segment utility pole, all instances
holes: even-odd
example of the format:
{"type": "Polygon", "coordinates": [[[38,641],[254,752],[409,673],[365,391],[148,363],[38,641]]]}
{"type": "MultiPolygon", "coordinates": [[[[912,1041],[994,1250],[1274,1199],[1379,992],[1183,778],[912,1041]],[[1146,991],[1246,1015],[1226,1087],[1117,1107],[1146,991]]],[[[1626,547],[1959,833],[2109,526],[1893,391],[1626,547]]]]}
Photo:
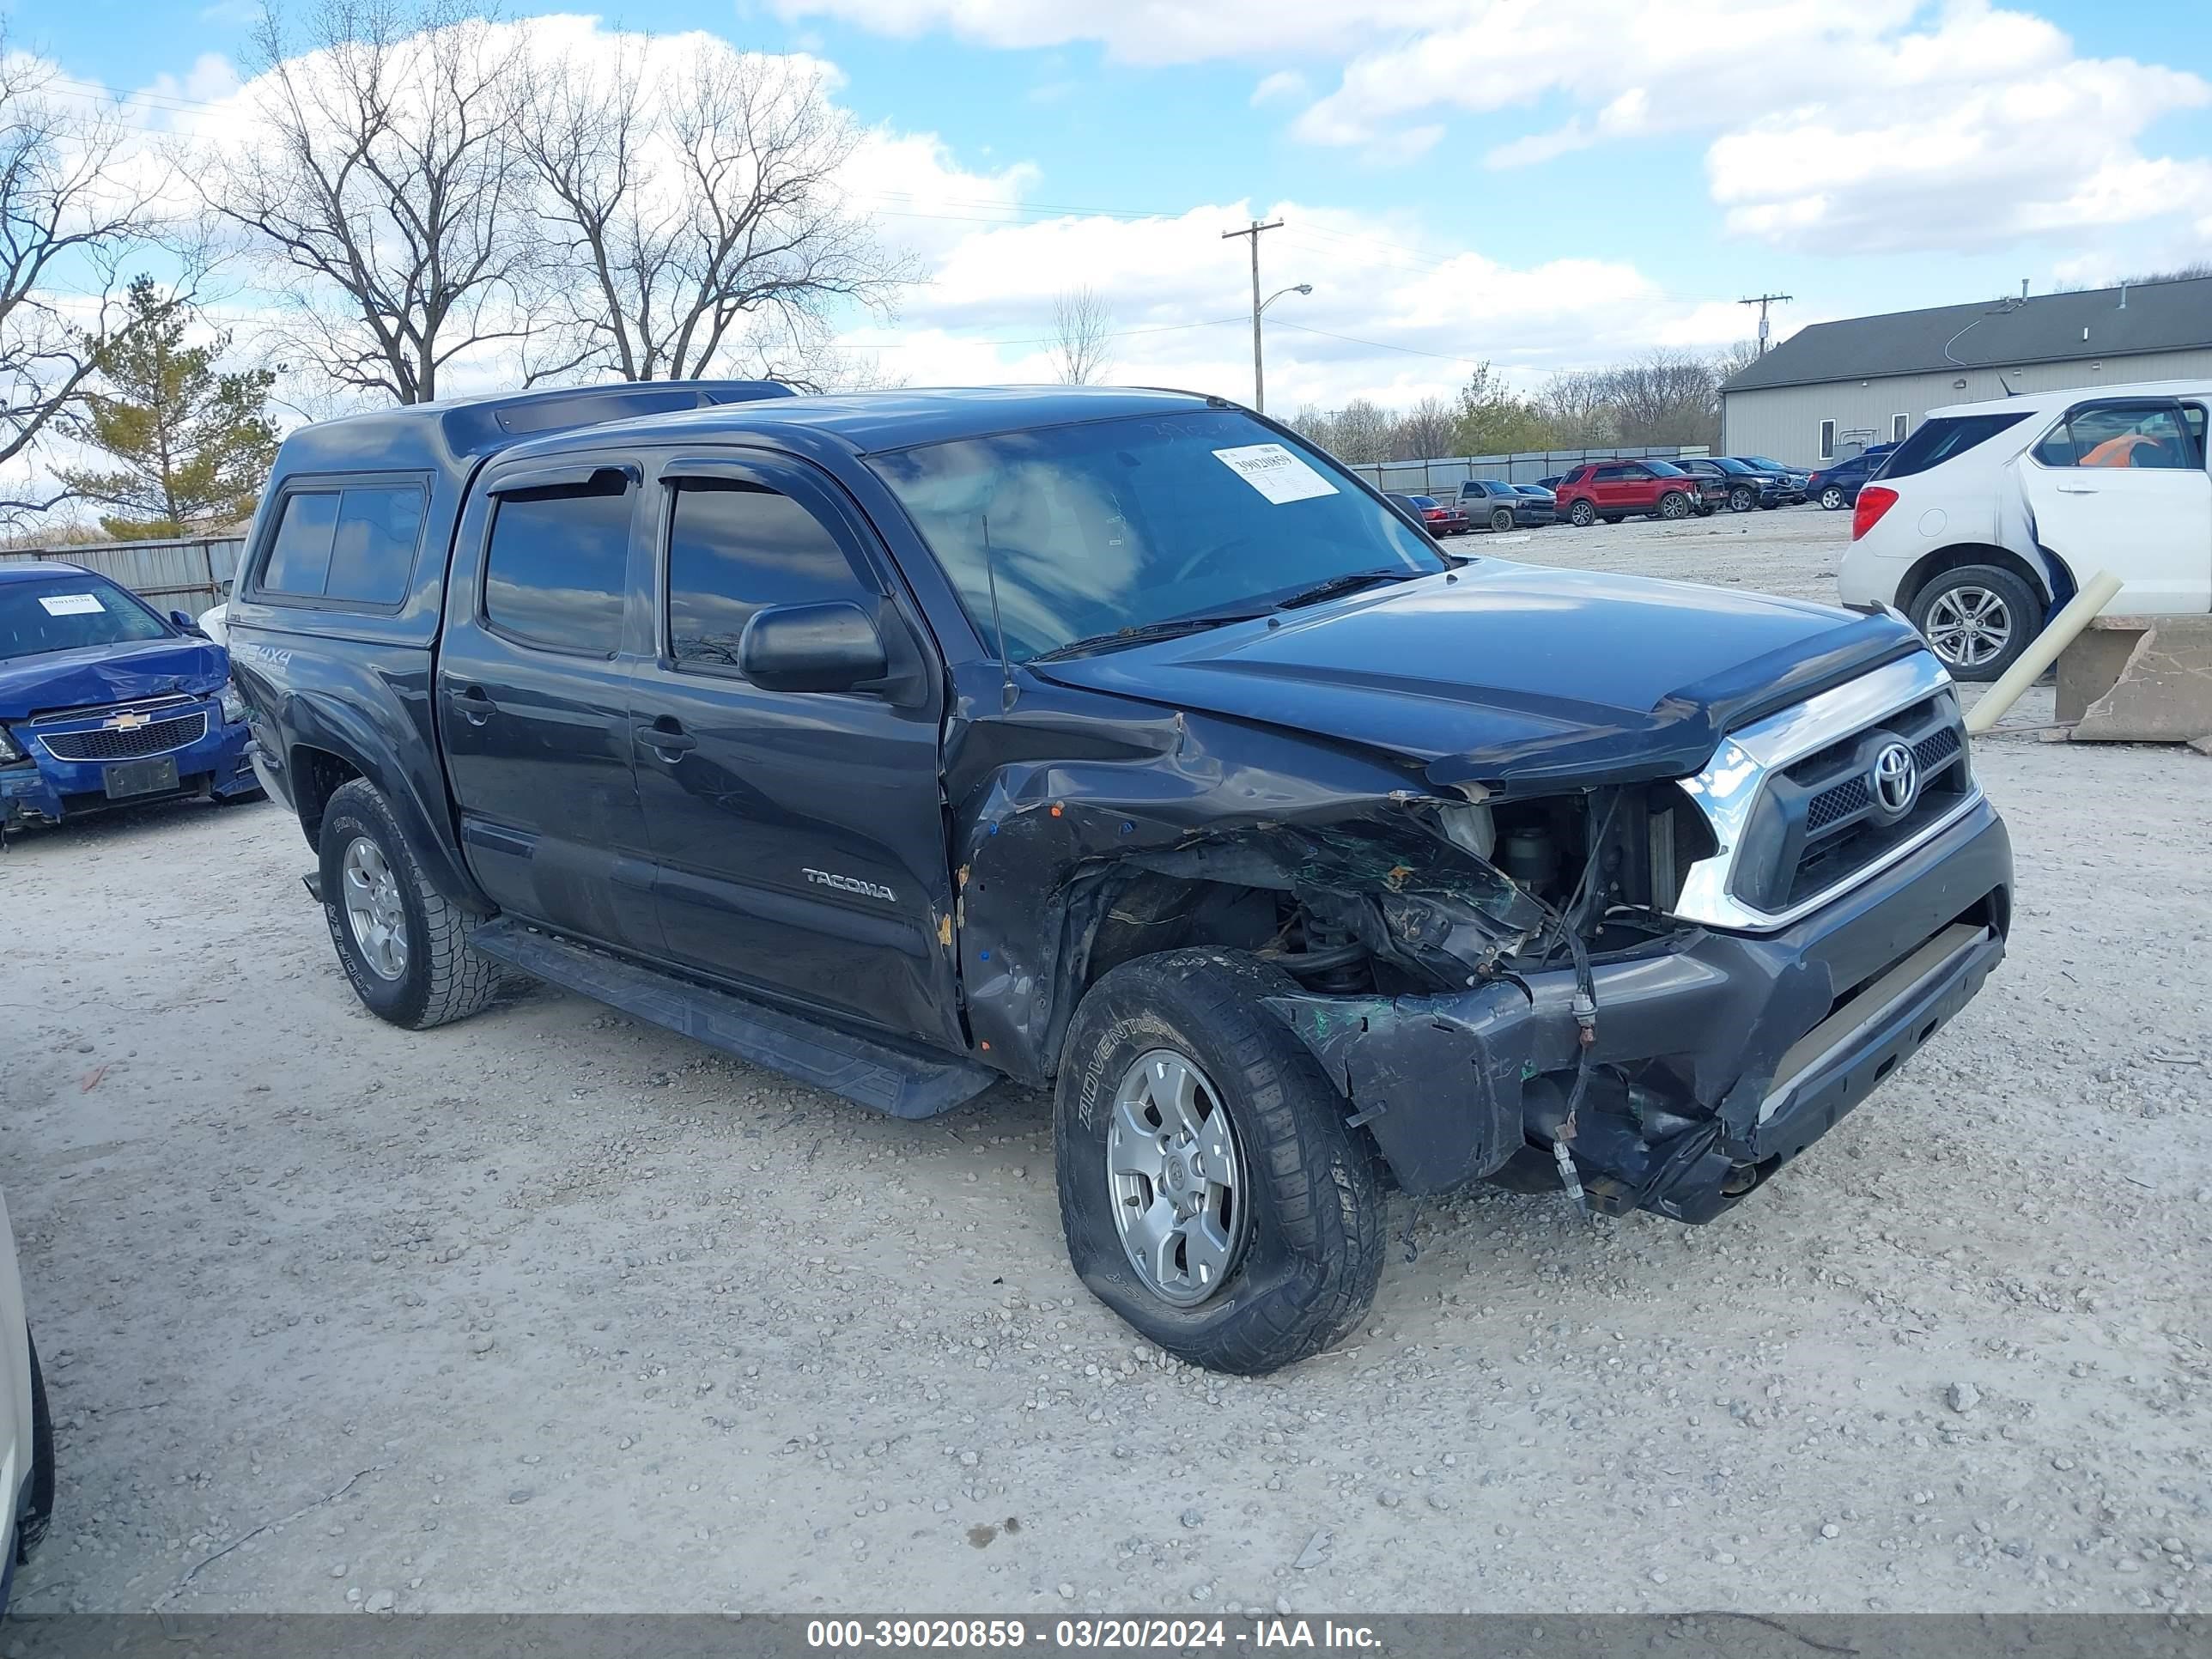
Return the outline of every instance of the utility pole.
{"type": "Polygon", "coordinates": [[[1744,299],[1739,302],[1747,306],[1755,305],[1759,308],[1758,329],[1758,354],[1763,357],[1768,349],[1769,333],[1768,306],[1773,302],[1789,302],[1794,297],[1784,294],[1765,294],[1744,299]]]}
{"type": "Polygon", "coordinates": [[[1255,410],[1264,413],[1264,381],[1262,362],[1261,313],[1262,307],[1259,269],[1259,237],[1263,232],[1282,227],[1282,221],[1263,222],[1255,218],[1248,228],[1221,234],[1224,240],[1242,236],[1250,238],[1253,347],[1255,410]]]}

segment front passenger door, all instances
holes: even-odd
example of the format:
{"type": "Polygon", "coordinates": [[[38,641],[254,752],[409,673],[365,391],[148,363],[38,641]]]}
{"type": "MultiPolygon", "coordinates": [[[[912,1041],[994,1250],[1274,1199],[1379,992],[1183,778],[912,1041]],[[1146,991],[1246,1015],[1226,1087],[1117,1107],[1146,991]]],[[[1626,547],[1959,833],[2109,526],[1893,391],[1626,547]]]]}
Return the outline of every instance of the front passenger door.
{"type": "Polygon", "coordinates": [[[939,1043],[961,1043],[954,987],[949,861],[938,770],[942,679],[874,556],[872,532],[834,483],[799,461],[765,458],[675,459],[660,471],[657,653],[633,678],[630,714],[641,793],[655,861],[654,892],[668,951],[692,969],[748,988],[939,1043]],[[738,661],[748,620],[769,607],[843,601],[876,616],[893,675],[878,688],[836,692],[769,690],[749,683],[738,661]]]}
{"type": "Polygon", "coordinates": [[[2037,540],[2066,561],[2079,581],[2106,568],[2124,583],[2110,610],[2116,614],[2203,614],[2212,610],[2212,473],[2207,473],[2204,406],[2166,399],[2112,399],[2080,404],[2014,465],[2034,515],[2037,540]]]}

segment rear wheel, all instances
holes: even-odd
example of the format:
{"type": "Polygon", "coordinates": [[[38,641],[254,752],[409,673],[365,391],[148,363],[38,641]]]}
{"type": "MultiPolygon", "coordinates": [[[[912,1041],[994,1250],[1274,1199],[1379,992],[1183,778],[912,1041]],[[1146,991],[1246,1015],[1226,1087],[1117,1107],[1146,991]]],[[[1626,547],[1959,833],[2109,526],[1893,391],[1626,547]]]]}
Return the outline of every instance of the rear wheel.
{"type": "Polygon", "coordinates": [[[1509,532],[1514,527],[1514,515],[1510,509],[1502,508],[1492,509],[1490,519],[1490,527],[1493,533],[1509,532]]]}
{"type": "Polygon", "coordinates": [[[1822,508],[1832,511],[1838,510],[1845,505],[1844,490],[1838,486],[1830,485],[1823,488],[1819,495],[1819,502],[1822,508]]]}
{"type": "Polygon", "coordinates": [[[1728,497],[1728,503],[1731,510],[1738,514],[1749,513],[1757,505],[1756,497],[1749,486],[1738,485],[1732,488],[1728,497]]]}
{"type": "Polygon", "coordinates": [[[1595,524],[1598,515],[1593,504],[1586,499],[1578,499],[1571,504],[1568,515],[1570,521],[1577,526],[1588,527],[1595,524]]]}
{"type": "Polygon", "coordinates": [[[447,898],[427,879],[384,795],[365,780],[356,779],[334,792],[325,809],[319,838],[322,895],[326,921],[343,966],[362,1001],[382,1018],[412,1030],[428,1029],[473,1015],[490,1000],[502,981],[498,966],[469,949],[468,939],[478,920],[447,898]]]}
{"type": "Polygon", "coordinates": [[[1233,1373],[1259,1375],[1322,1352],[1352,1329],[1370,1305],[1382,1267],[1385,1203],[1377,1161],[1369,1144],[1346,1124],[1346,1103],[1304,1046],[1259,1000],[1297,991],[1294,981],[1244,955],[1191,949],[1139,959],[1111,970],[1086,994],[1071,1026],[1054,1097],[1057,1180],[1066,1240],[1073,1267],[1091,1291],[1149,1340],[1191,1364],[1233,1373]]]}
{"type": "Polygon", "coordinates": [[[2014,572],[1999,567],[1976,564],[1946,572],[1931,580],[1914,599],[1909,615],[1936,654],[1956,679],[1978,682],[1996,680],[2022,653],[2040,629],[2043,605],[2030,584],[2014,572]]]}
{"type": "Polygon", "coordinates": [[[1658,516],[1664,520],[1680,520],[1689,516],[1691,507],[1689,498],[1682,492],[1670,489],[1661,496],[1658,502],[1658,516]]]}

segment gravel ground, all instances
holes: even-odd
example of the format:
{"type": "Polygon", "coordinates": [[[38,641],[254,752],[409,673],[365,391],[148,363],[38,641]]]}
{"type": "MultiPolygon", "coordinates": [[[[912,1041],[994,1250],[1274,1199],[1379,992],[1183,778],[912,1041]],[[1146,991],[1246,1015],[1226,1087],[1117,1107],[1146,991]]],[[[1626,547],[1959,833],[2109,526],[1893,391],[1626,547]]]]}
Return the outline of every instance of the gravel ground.
{"type": "MultiPolygon", "coordinates": [[[[398,1610],[2004,1609],[2202,1607],[2212,1540],[2205,1276],[2212,1170],[2212,1051],[2202,965],[2212,940],[2211,764],[2186,750],[2053,745],[2019,733],[1981,745],[1982,775],[2014,828],[2021,872],[2014,954],[1978,1000],[1870,1103],[1748,1204],[1711,1227],[1577,1219],[1559,1200],[1495,1193],[1393,1207],[1394,1256],[1369,1328],[1346,1348],[1265,1381],[1226,1380],[1164,1363],[1080,1290],[1061,1253],[1044,1101],[1010,1087],[937,1122],[883,1121],[568,996],[539,992],[430,1035],[387,1028],[356,1003],[298,878],[310,860],[293,822],[275,808],[149,811],[21,839],[0,860],[7,971],[0,981],[0,1164],[58,1414],[62,1481],[54,1534],[15,1588],[21,1610],[398,1610]]],[[[1499,553],[1821,594],[1844,540],[1840,518],[1806,510],[1690,525],[1548,531],[1499,553]]]]}

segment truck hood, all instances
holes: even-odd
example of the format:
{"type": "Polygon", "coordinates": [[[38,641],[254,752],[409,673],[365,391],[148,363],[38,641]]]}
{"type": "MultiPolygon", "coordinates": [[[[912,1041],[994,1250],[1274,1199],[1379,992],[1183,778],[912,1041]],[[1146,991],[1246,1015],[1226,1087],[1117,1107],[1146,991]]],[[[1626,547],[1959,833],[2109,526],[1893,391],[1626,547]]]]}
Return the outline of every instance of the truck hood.
{"type": "Polygon", "coordinates": [[[0,659],[0,720],[22,720],[51,711],[107,704],[174,693],[203,694],[218,690],[228,678],[228,659],[222,648],[204,640],[165,638],[83,647],[75,650],[0,659]]]}
{"type": "Polygon", "coordinates": [[[1364,592],[1341,601],[1176,640],[1030,666],[1057,683],[1257,722],[1393,752],[1421,766],[1433,785],[1478,784],[1505,795],[1695,774],[1707,763],[1724,732],[1921,647],[1917,635],[1898,619],[1761,594],[1595,572],[1565,571],[1483,559],[1448,574],[1364,592]]]}

